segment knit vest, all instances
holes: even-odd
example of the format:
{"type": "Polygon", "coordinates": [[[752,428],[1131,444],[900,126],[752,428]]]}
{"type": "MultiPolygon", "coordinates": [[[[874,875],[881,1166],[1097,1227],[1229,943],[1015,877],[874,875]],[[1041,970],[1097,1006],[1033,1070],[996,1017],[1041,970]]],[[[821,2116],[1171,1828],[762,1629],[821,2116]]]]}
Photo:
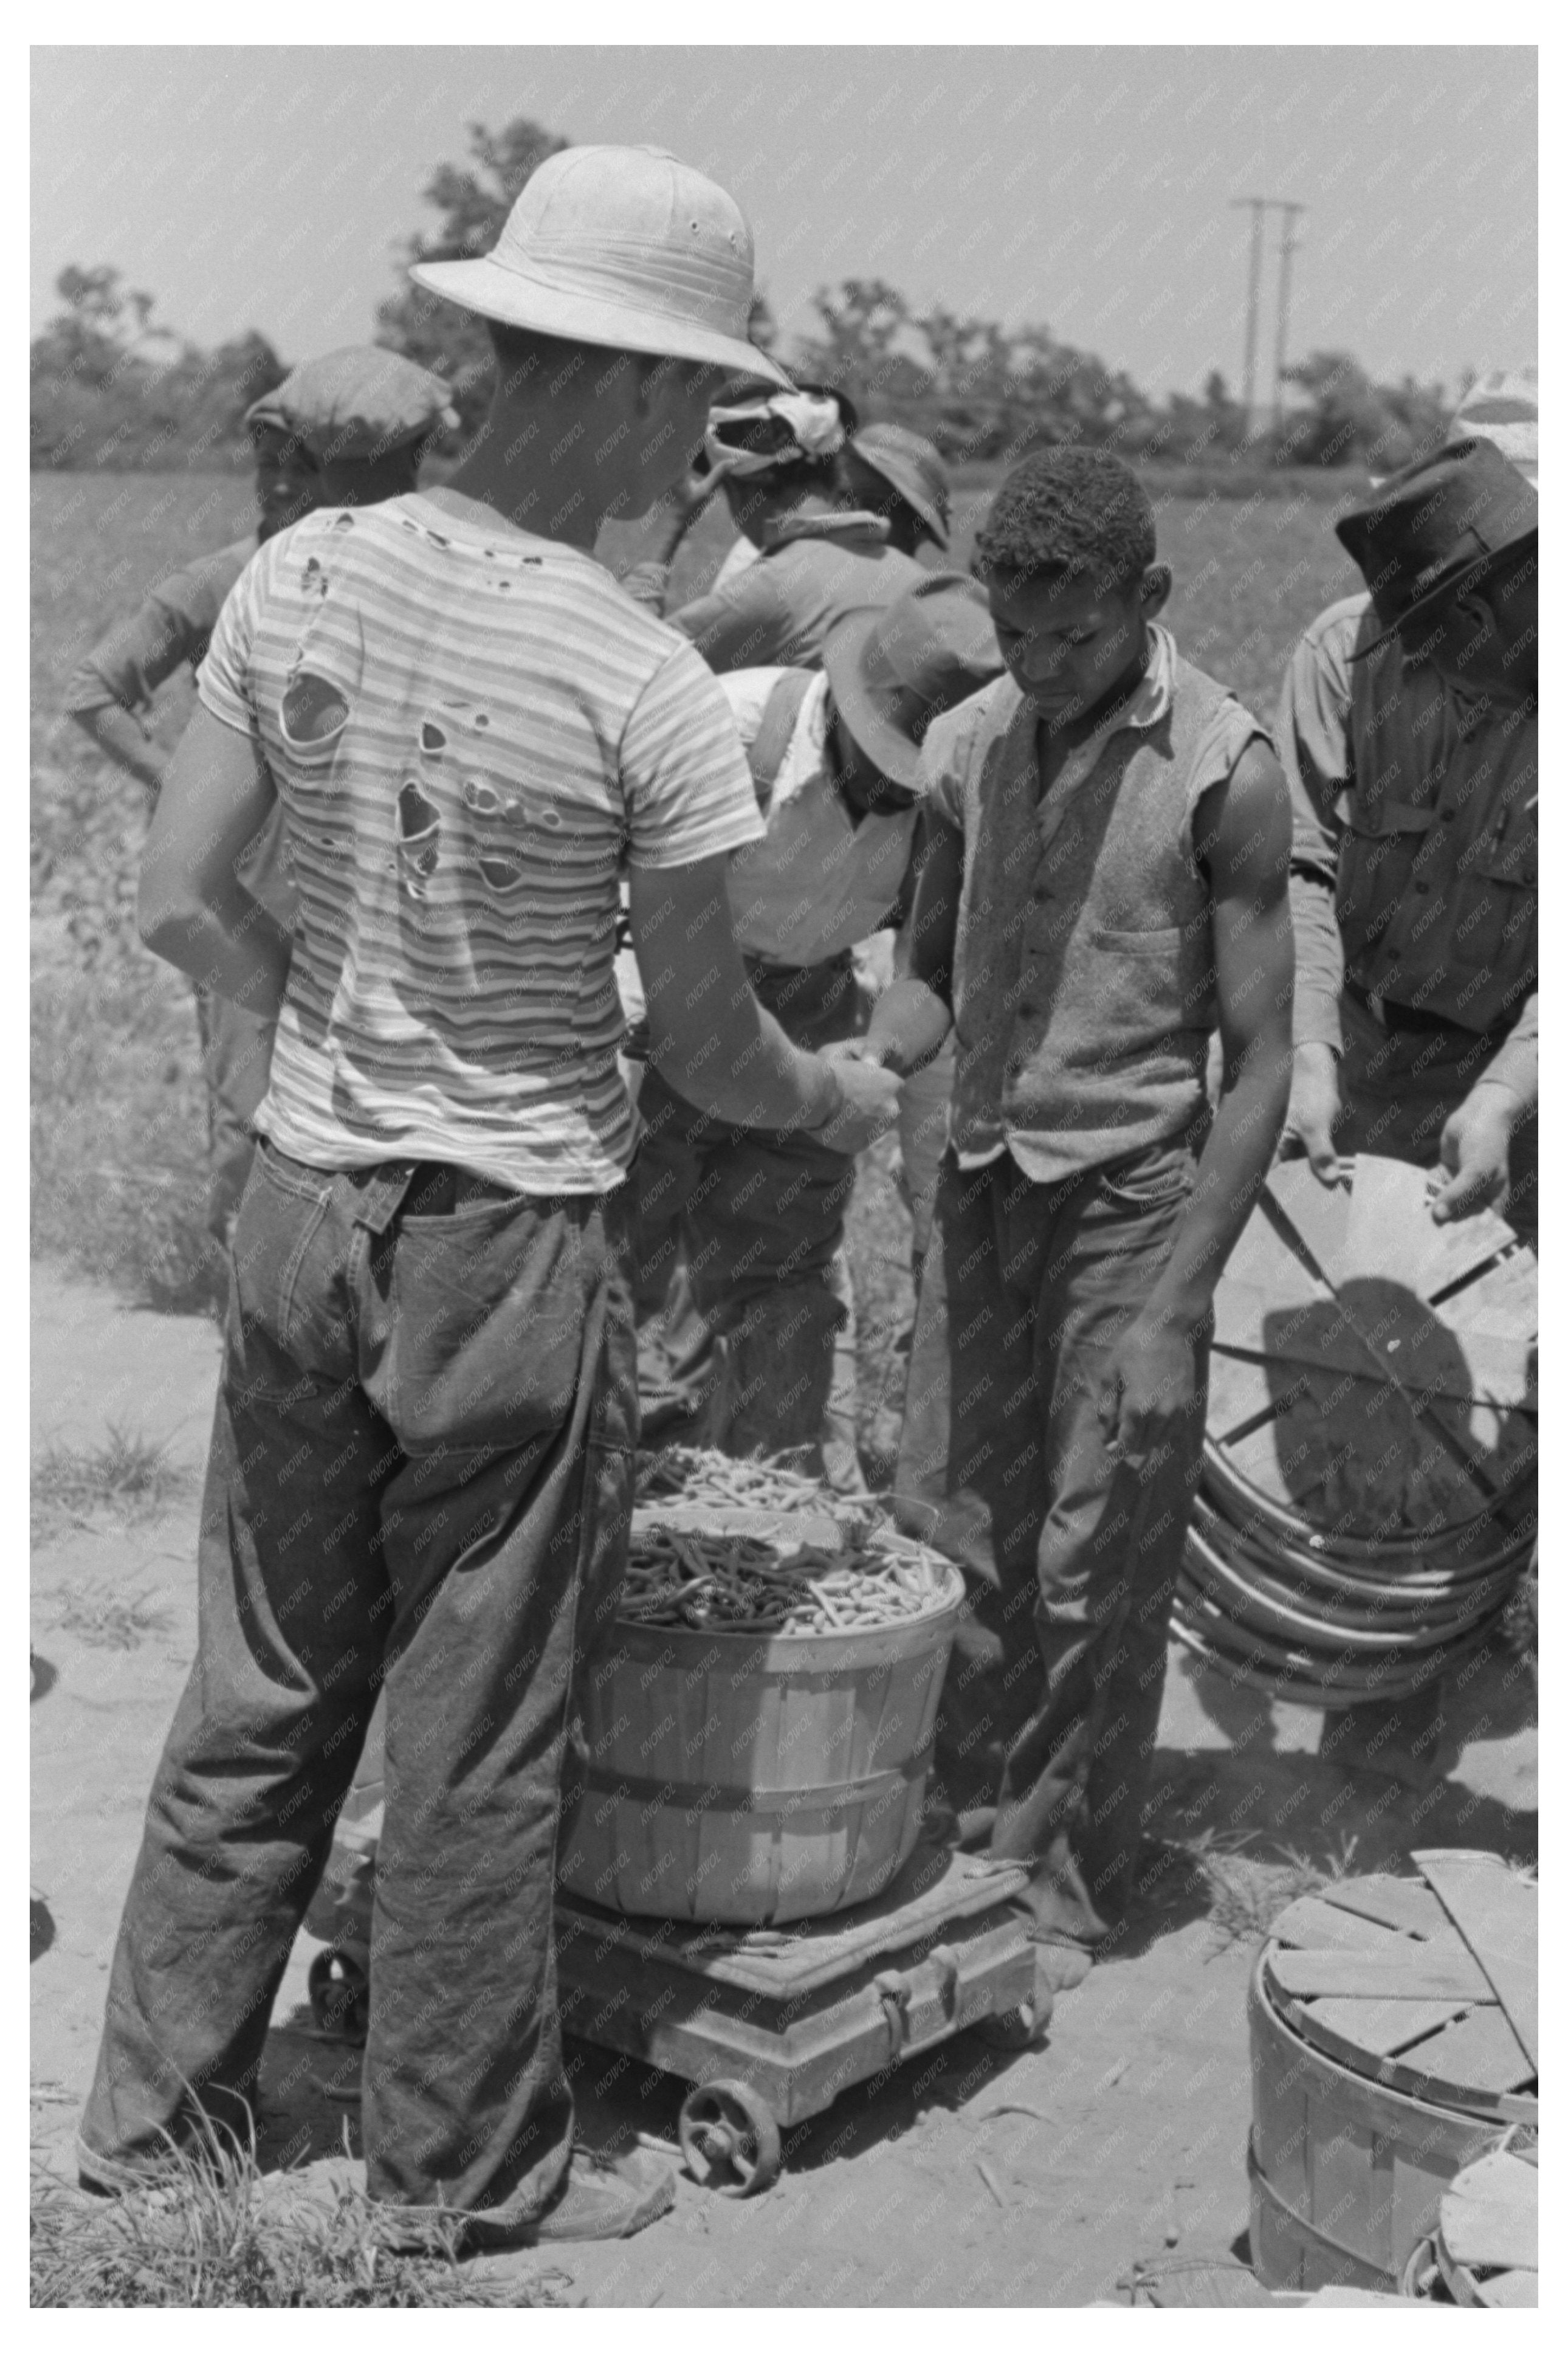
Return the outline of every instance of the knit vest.
{"type": "Polygon", "coordinates": [[[1051,1182],[1183,1134],[1205,1110],[1208,1040],[1217,1017],[1209,886],[1194,855],[1191,818],[1203,793],[1227,776],[1261,726],[1226,689],[1173,650],[1173,690],[1166,712],[1149,727],[1122,726],[1105,738],[1090,769],[1058,797],[1065,776],[1040,797],[1035,711],[1009,680],[1000,682],[984,729],[975,735],[963,798],[965,847],[953,991],[958,1061],[951,1134],[961,1155],[984,1154],[1009,1142],[1026,1170],[1051,1182]]]}

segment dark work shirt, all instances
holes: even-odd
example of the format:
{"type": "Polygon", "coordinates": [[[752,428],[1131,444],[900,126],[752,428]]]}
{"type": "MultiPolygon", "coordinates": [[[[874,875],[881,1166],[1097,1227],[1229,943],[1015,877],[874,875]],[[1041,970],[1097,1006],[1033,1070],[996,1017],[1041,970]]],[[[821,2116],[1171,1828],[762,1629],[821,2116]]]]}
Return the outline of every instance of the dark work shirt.
{"type": "Polygon", "coordinates": [[[1426,663],[1407,661],[1396,637],[1352,662],[1356,644],[1379,628],[1364,593],[1329,608],[1303,634],[1287,671],[1275,733],[1292,798],[1291,905],[1297,942],[1295,1039],[1342,1046],[1338,999],[1347,976],[1366,991],[1400,1006],[1429,1011],[1476,1035],[1507,1032],[1486,1072],[1533,1103],[1537,1083],[1537,699],[1466,694],[1426,663]]]}

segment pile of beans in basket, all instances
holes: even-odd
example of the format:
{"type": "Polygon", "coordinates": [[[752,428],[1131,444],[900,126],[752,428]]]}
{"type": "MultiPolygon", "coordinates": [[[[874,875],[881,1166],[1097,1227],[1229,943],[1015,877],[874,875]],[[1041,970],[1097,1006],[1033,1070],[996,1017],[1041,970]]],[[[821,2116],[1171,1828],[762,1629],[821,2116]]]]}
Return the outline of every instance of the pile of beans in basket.
{"type": "Polygon", "coordinates": [[[638,1464],[638,1503],[679,1502],[686,1512],[707,1504],[726,1510],[831,1512],[844,1526],[842,1549],[791,1540],[783,1525],[777,1537],[659,1525],[644,1511],[634,1532],[618,1615],[637,1624],[752,1634],[819,1634],[865,1630],[902,1623],[950,1605],[954,1574],[940,1555],[895,1530],[869,1498],[845,1499],[809,1478],[774,1465],[740,1461],[706,1451],[671,1448],[638,1464]]]}

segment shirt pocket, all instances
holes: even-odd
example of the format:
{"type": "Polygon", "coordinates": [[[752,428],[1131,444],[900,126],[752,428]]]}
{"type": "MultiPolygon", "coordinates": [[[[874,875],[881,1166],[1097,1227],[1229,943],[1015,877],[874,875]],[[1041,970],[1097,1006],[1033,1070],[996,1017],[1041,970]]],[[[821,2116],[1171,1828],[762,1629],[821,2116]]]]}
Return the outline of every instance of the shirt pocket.
{"type": "Polygon", "coordinates": [[[1495,969],[1500,978],[1510,979],[1534,965],[1536,956],[1538,870],[1538,831],[1534,802],[1510,814],[1482,840],[1455,892],[1455,920],[1447,944],[1455,961],[1470,969],[1495,969]]]}
{"type": "Polygon", "coordinates": [[[1102,952],[1133,957],[1164,959],[1173,963],[1182,947],[1184,934],[1179,925],[1171,925],[1147,929],[1128,929],[1097,926],[1090,933],[1090,945],[1102,952]]]}
{"type": "Polygon", "coordinates": [[[1341,927],[1357,945],[1377,939],[1415,892],[1417,864],[1434,824],[1436,812],[1387,802],[1375,812],[1362,812],[1346,834],[1342,846],[1336,910],[1341,927]]]}

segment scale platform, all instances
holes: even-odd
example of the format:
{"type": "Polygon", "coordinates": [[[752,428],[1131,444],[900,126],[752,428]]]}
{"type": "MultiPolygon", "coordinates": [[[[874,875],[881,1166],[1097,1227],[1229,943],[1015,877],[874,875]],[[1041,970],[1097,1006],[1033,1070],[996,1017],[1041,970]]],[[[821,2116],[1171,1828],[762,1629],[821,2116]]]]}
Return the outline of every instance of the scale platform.
{"type": "MultiPolygon", "coordinates": [[[[783,2164],[781,2130],[825,2111],[844,2090],[889,2073],[969,2028],[1005,2049],[1030,2048],[1049,2022],[1049,1999],[1037,1995],[1035,1949],[1015,1899],[1027,1881],[1024,1865],[946,1849],[920,1848],[882,1896],[847,1913],[784,1928],[737,1929],[626,1916],[560,1893],[554,1915],[560,2008],[565,2033],[626,2054],[692,2084],[679,2119],[682,2154],[697,2179],[730,2197],[756,2194],[775,2180],[783,2164]]],[[[310,1997],[319,2025],[363,2031],[369,1954],[361,1934],[339,1936],[311,1967],[310,1997]]]]}

